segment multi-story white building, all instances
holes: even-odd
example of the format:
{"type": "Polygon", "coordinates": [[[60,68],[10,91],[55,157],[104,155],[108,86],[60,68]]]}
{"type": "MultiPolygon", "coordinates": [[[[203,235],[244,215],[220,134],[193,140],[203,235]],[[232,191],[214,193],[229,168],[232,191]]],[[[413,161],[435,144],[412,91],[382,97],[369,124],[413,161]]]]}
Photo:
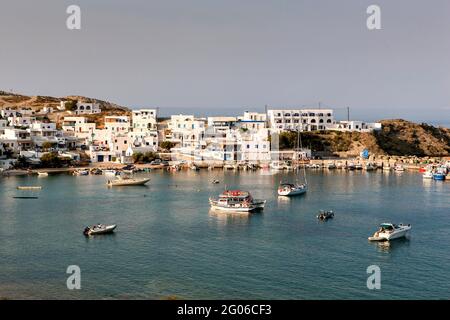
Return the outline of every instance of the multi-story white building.
{"type": "Polygon", "coordinates": [[[157,113],[157,109],[142,109],[138,110],[134,110],[132,117],[132,131],[128,133],[128,134],[132,141],[134,148],[141,148],[144,150],[153,151],[157,151],[158,147],[158,140],[157,113]]]}
{"type": "Polygon", "coordinates": [[[115,134],[119,134],[120,133],[125,134],[129,132],[130,128],[130,121],[128,116],[106,116],[105,119],[105,129],[110,132],[115,134]]]}
{"type": "Polygon", "coordinates": [[[101,113],[101,111],[100,107],[98,103],[91,103],[81,102],[77,102],[76,105],[74,112],[77,115],[84,115],[101,113]]]}
{"type": "Polygon", "coordinates": [[[334,121],[333,110],[331,109],[272,109],[267,111],[268,120],[271,129],[277,132],[294,130],[305,131],[326,130],[326,128],[333,125],[334,121]]]}
{"type": "Polygon", "coordinates": [[[157,123],[157,109],[141,109],[139,110],[133,110],[132,115],[132,126],[133,132],[138,132],[145,133],[149,131],[153,131],[157,129],[156,125],[157,123]]]}
{"type": "Polygon", "coordinates": [[[35,122],[26,130],[30,133],[30,137],[35,147],[42,147],[44,143],[51,143],[56,147],[58,144],[57,131],[56,127],[56,123],[43,123],[39,122],[39,123],[35,122]]]}
{"type": "Polygon", "coordinates": [[[0,119],[0,135],[4,134],[4,131],[7,126],[8,128],[8,121],[5,119],[0,119]]]}
{"type": "Polygon", "coordinates": [[[64,117],[62,128],[64,132],[69,133],[66,135],[72,135],[75,137],[82,139],[88,139],[86,140],[92,139],[94,133],[96,129],[96,124],[90,122],[84,117],[64,117]]]}
{"type": "Polygon", "coordinates": [[[16,154],[22,150],[27,150],[32,148],[32,140],[30,136],[30,132],[28,130],[24,129],[13,128],[7,127],[9,128],[5,128],[4,133],[0,138],[4,146],[8,148],[16,154]]]}
{"type": "Polygon", "coordinates": [[[168,125],[169,135],[165,137],[170,141],[176,143],[179,147],[186,148],[198,148],[201,146],[205,132],[205,119],[197,119],[192,115],[172,115],[168,125]]]}
{"type": "Polygon", "coordinates": [[[248,130],[257,130],[261,129],[266,128],[267,122],[267,115],[264,113],[253,112],[245,111],[243,117],[239,117],[237,125],[241,128],[244,128],[248,130]]]}

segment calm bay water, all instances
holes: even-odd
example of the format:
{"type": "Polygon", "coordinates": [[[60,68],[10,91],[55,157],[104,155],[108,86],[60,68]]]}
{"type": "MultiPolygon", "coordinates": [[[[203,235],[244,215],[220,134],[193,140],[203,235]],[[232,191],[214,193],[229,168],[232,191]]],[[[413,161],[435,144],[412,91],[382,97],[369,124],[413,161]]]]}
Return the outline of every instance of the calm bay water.
{"type": "Polygon", "coordinates": [[[276,197],[276,187],[279,181],[294,174],[238,173],[215,171],[169,173],[155,170],[148,174],[152,179],[148,187],[107,188],[103,176],[76,177],[65,175],[50,176],[46,178],[30,177],[0,178],[0,297],[18,298],[133,299],[159,299],[171,296],[190,299],[431,299],[449,298],[450,278],[450,182],[423,181],[418,173],[354,172],[308,172],[309,191],[306,195],[289,199],[276,197]],[[250,190],[256,198],[269,200],[264,211],[247,217],[210,212],[208,198],[221,192],[225,186],[250,190]],[[410,238],[382,245],[368,242],[367,238],[384,221],[411,223],[413,227],[410,238]],[[83,226],[97,223],[118,223],[116,234],[87,238],[82,235],[83,226]],[[67,265],[80,265],[82,277],[82,289],[71,291],[66,288],[67,265]],[[376,264],[381,268],[381,290],[371,291],[366,288],[366,267],[376,264]],[[320,224],[315,217],[319,209],[332,209],[337,213],[334,220],[320,224]],[[41,192],[15,190],[18,185],[43,185],[41,192]],[[18,200],[12,196],[35,194],[40,197],[36,200],[18,200]],[[215,177],[222,181],[218,186],[209,183],[215,177]]]}

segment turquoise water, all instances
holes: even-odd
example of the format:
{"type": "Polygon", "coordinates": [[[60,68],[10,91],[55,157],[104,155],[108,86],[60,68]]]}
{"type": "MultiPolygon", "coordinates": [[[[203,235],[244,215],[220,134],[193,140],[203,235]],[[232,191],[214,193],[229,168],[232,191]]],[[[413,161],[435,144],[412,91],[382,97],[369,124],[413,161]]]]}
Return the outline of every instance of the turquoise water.
{"type": "Polygon", "coordinates": [[[18,298],[133,299],[163,299],[169,296],[190,299],[428,299],[449,298],[450,278],[450,182],[423,181],[418,173],[336,172],[308,171],[309,191],[305,196],[289,199],[276,197],[276,185],[286,176],[247,172],[239,173],[215,171],[186,172],[172,173],[157,171],[148,174],[152,179],[148,187],[107,188],[103,176],[74,177],[67,175],[50,176],[46,178],[30,177],[0,178],[0,297],[18,298]],[[225,184],[230,188],[238,187],[251,191],[255,197],[268,199],[265,211],[247,217],[209,212],[208,197],[221,193],[225,184]],[[411,223],[413,228],[409,239],[393,241],[389,246],[366,241],[382,221],[411,223]],[[82,235],[83,226],[99,223],[118,223],[116,234],[87,238],[82,235]],[[67,290],[66,285],[67,265],[78,265],[81,269],[81,290],[67,290]],[[381,267],[381,290],[368,290],[366,269],[370,264],[381,267]],[[321,224],[315,217],[319,209],[333,209],[336,213],[335,219],[321,224]],[[42,191],[35,192],[15,190],[18,185],[43,185],[42,191]],[[40,197],[36,200],[18,200],[12,196],[35,194],[40,197]],[[215,176],[222,181],[218,186],[209,183],[215,176]]]}

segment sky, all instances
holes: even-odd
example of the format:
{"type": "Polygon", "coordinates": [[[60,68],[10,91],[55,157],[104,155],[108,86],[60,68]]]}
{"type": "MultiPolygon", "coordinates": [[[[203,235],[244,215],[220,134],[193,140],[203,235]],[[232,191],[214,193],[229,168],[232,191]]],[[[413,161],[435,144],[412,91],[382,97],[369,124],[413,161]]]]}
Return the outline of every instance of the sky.
{"type": "Polygon", "coordinates": [[[446,124],[450,122],[450,1],[446,0],[347,0],[343,1],[329,0],[127,0],[42,0],[38,1],[2,0],[0,4],[0,89],[32,95],[82,95],[114,102],[131,108],[158,107],[166,113],[170,110],[216,114],[247,110],[264,110],[265,105],[281,108],[321,105],[335,108],[337,117],[346,118],[345,107],[350,107],[352,118],[363,120],[397,118],[446,124]],[[69,30],[66,26],[66,8],[73,3],[81,7],[81,30],[69,30]],[[381,30],[368,30],[366,8],[374,3],[381,7],[381,30]]]}

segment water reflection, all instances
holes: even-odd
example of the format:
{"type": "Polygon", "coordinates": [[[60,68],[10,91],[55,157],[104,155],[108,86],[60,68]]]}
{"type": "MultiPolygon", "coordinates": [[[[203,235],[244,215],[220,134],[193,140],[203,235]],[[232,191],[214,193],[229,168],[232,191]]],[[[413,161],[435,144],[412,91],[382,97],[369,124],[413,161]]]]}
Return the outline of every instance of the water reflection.
{"type": "Polygon", "coordinates": [[[226,212],[219,210],[210,209],[209,212],[209,216],[213,218],[220,225],[225,226],[230,224],[237,225],[235,224],[242,225],[248,224],[250,219],[255,215],[259,215],[261,213],[255,212],[257,213],[241,212],[226,212]]]}
{"type": "Polygon", "coordinates": [[[405,246],[409,246],[410,242],[409,238],[405,237],[397,239],[391,241],[371,242],[377,249],[377,251],[384,253],[391,253],[397,249],[405,246]]]}

